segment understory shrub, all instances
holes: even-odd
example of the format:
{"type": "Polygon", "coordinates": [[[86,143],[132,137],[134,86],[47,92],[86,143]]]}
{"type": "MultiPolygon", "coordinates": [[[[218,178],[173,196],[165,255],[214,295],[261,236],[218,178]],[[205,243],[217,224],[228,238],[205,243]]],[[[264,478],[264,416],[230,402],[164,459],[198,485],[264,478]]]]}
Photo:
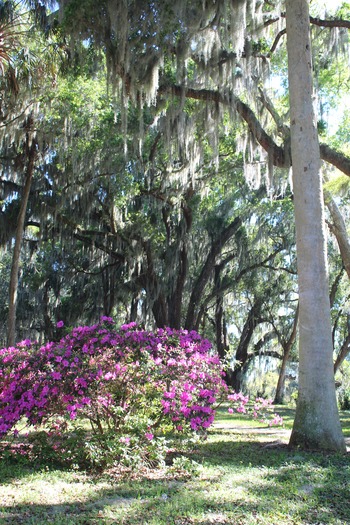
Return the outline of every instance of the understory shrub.
{"type": "MultiPolygon", "coordinates": [[[[47,457],[59,458],[71,464],[103,466],[118,462],[134,468],[142,464],[155,465],[164,461],[170,439],[181,444],[193,434],[203,435],[214,421],[215,411],[220,404],[226,402],[230,413],[236,411],[259,418],[265,417],[271,403],[260,398],[248,406],[248,398],[239,393],[229,392],[225,382],[222,366],[209,341],[203,338],[195,331],[160,329],[154,332],[138,329],[135,323],[116,328],[113,319],[104,316],[97,325],[74,328],[58,342],[50,342],[41,346],[28,340],[23,341],[16,346],[0,350],[0,435],[19,435],[19,425],[34,427],[38,432],[32,434],[28,450],[35,456],[42,454],[47,457]]],[[[282,420],[274,414],[269,423],[279,424],[282,420]]],[[[57,325],[63,329],[63,322],[57,325]]]]}

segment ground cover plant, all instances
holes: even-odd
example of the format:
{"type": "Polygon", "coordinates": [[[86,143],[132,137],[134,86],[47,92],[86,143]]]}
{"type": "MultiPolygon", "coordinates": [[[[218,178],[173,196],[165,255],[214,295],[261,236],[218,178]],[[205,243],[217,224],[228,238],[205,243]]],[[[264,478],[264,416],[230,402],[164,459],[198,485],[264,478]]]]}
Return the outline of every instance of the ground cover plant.
{"type": "MultiPolygon", "coordinates": [[[[167,468],[144,469],[127,476],[115,468],[92,474],[73,469],[59,469],[41,462],[28,463],[26,459],[9,458],[0,462],[0,524],[57,525],[200,525],[220,524],[241,525],[319,525],[324,524],[341,525],[350,524],[349,503],[350,469],[349,455],[327,454],[288,449],[287,445],[295,409],[278,407],[285,420],[284,428],[272,427],[249,420],[239,413],[228,415],[226,408],[217,411],[215,424],[209,429],[207,439],[196,444],[196,450],[177,463],[167,468]]],[[[350,439],[350,412],[340,412],[345,438],[350,439]]]]}
{"type": "MultiPolygon", "coordinates": [[[[56,461],[59,457],[64,464],[87,468],[92,466],[102,468],[116,464],[139,469],[142,464],[157,465],[164,463],[169,447],[182,448],[192,440],[192,436],[203,436],[212,424],[218,407],[226,402],[228,413],[240,412],[258,419],[265,419],[271,402],[260,398],[248,405],[248,398],[239,393],[230,392],[224,380],[222,366],[210,343],[194,331],[162,329],[152,332],[140,329],[133,323],[116,328],[112,318],[103,317],[97,325],[73,328],[58,341],[40,345],[27,340],[15,346],[0,350],[0,435],[6,436],[13,435],[16,440],[14,445],[9,445],[7,453],[27,455],[34,460],[39,457],[56,461]],[[23,433],[29,426],[36,431],[23,440],[23,433]]],[[[282,420],[275,413],[270,420],[270,424],[279,424],[282,420]]],[[[58,329],[63,329],[63,322],[58,322],[58,329]]]]}
{"type": "MultiPolygon", "coordinates": [[[[223,371],[209,343],[194,332],[162,330],[152,334],[129,325],[118,329],[108,317],[96,326],[73,329],[56,342],[41,346],[27,342],[1,351],[1,409],[2,437],[0,443],[0,524],[57,525],[206,525],[213,524],[256,525],[349,524],[349,497],[350,469],[349,456],[290,450],[287,445],[294,415],[293,408],[272,407],[280,414],[269,419],[260,417],[269,402],[261,399],[252,402],[240,394],[229,393],[223,379],[223,371]],[[20,427],[30,423],[23,437],[20,427]],[[282,417],[285,426],[274,426],[282,417]]],[[[350,439],[350,412],[341,412],[345,438],[350,439]]]]}

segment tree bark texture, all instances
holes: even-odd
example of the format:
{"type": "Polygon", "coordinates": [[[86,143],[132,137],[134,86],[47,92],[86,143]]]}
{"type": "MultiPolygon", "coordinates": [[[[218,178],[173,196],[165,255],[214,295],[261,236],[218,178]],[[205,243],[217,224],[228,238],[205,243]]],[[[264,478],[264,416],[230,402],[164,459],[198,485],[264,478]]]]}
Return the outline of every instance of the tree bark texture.
{"type": "Polygon", "coordinates": [[[313,105],[312,66],[308,0],[286,0],[287,49],[288,57],[292,157],[299,292],[299,391],[295,419],[289,445],[303,448],[347,451],[340,424],[336,398],[333,368],[331,327],[325,227],[320,159],[320,150],[317,132],[316,118],[313,105]]]}

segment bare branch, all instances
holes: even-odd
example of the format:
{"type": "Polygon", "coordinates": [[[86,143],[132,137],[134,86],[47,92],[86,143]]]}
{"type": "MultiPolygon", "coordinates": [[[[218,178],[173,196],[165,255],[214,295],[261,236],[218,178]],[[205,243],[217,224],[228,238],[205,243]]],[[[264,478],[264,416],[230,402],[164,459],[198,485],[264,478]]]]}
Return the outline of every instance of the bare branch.
{"type": "Polygon", "coordinates": [[[271,47],[269,52],[269,56],[271,56],[274,52],[275,51],[280,40],[286,33],[286,28],[285,28],[279,32],[276,37],[274,41],[272,46],[271,47]]]}
{"type": "Polygon", "coordinates": [[[310,17],[310,23],[321,27],[339,28],[341,27],[345,28],[350,29],[350,22],[349,20],[339,19],[330,19],[326,20],[318,18],[312,17],[310,17]]]}

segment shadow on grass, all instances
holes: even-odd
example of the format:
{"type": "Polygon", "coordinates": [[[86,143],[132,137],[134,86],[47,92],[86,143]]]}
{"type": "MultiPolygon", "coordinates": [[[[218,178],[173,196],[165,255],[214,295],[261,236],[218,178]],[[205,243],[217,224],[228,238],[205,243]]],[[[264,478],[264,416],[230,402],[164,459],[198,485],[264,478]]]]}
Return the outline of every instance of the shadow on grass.
{"type": "Polygon", "coordinates": [[[7,461],[9,460],[0,459],[0,485],[10,483],[15,480],[19,480],[27,477],[37,470],[41,468],[39,465],[31,465],[24,461],[22,462],[14,460],[7,461]]]}
{"type": "MultiPolygon", "coordinates": [[[[156,479],[140,478],[132,480],[121,480],[106,476],[85,477],[86,493],[81,487],[80,474],[52,468],[57,480],[62,475],[73,490],[73,496],[65,499],[64,494],[51,500],[47,497],[38,503],[18,503],[24,499],[9,496],[6,500],[1,498],[1,485],[10,484],[28,486],[38,471],[45,469],[43,465],[27,465],[20,463],[0,462],[0,525],[24,524],[29,525],[197,525],[223,524],[240,525],[267,524],[271,525],[318,524],[350,525],[350,456],[291,450],[284,444],[267,442],[279,435],[273,430],[247,426],[247,433],[239,432],[247,423],[241,419],[236,423],[232,417],[223,412],[219,416],[219,424],[229,422],[229,428],[216,428],[211,431],[209,440],[201,443],[190,457],[203,465],[198,477],[189,480],[169,478],[166,474],[158,475],[156,479]],[[257,442],[254,438],[263,429],[265,441],[257,442]]],[[[341,417],[344,434],[350,436],[350,412],[342,412],[341,417]]],[[[293,409],[275,410],[292,421],[293,409]]],[[[44,485],[52,482],[55,491],[55,481],[48,468],[48,478],[43,477],[44,485]]]]}
{"type": "Polygon", "coordinates": [[[97,488],[100,479],[96,478],[96,491],[88,497],[65,504],[19,504],[7,502],[0,510],[0,524],[53,525],[110,525],[114,524],[135,525],[208,525],[214,523],[249,525],[254,523],[285,524],[299,523],[308,524],[350,524],[350,467],[349,456],[290,450],[285,446],[267,448],[265,443],[236,440],[232,436],[226,439],[223,435],[219,442],[203,442],[191,458],[205,463],[200,477],[189,480],[171,480],[165,475],[157,479],[115,480],[109,479],[108,486],[97,488]]]}
{"type": "Polygon", "coordinates": [[[251,511],[268,517],[272,505],[276,513],[284,513],[287,509],[287,514],[297,519],[302,519],[301,523],[339,523],[350,524],[350,455],[311,452],[289,449],[287,445],[277,445],[271,447],[265,443],[259,443],[248,441],[235,442],[231,439],[222,439],[217,443],[207,443],[202,445],[200,453],[206,463],[223,469],[224,475],[231,470],[240,471],[247,474],[246,490],[255,501],[253,506],[245,503],[239,503],[240,509],[247,513],[251,511]]]}

